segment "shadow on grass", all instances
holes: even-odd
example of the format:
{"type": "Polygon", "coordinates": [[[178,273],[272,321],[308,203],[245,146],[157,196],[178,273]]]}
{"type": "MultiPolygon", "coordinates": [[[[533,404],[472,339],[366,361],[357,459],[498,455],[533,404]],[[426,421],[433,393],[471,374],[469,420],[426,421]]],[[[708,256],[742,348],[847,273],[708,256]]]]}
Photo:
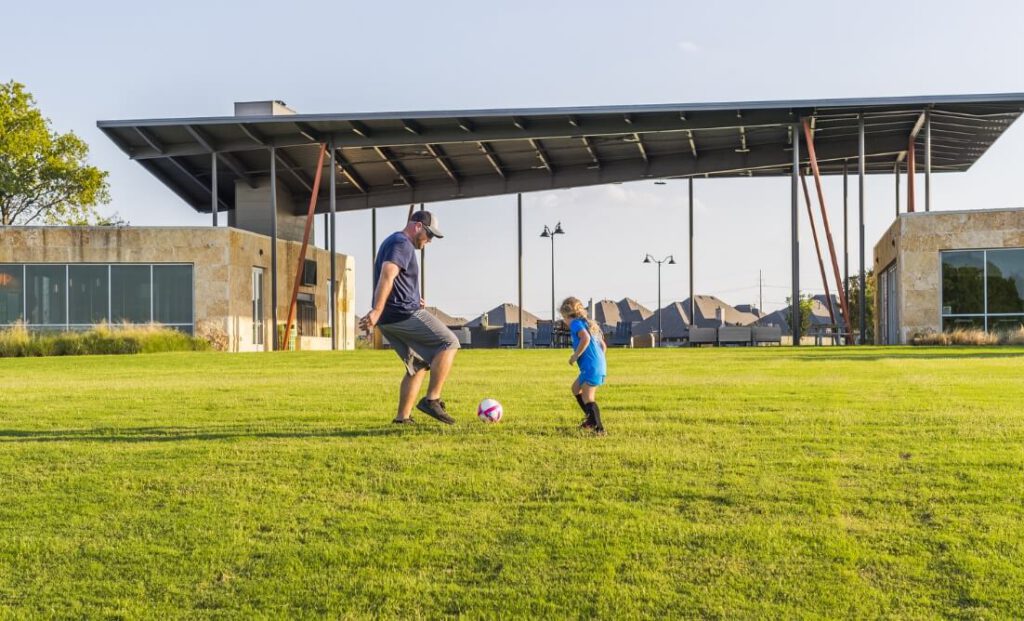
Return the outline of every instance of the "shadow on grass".
{"type": "Polygon", "coordinates": [[[355,438],[400,436],[416,429],[430,427],[422,424],[410,430],[405,426],[393,426],[358,429],[276,430],[266,431],[249,427],[221,428],[210,431],[193,428],[160,427],[69,429],[48,431],[26,430],[0,430],[0,444],[20,442],[114,442],[133,443],[156,442],[208,441],[243,439],[291,439],[314,438],[355,438]]]}

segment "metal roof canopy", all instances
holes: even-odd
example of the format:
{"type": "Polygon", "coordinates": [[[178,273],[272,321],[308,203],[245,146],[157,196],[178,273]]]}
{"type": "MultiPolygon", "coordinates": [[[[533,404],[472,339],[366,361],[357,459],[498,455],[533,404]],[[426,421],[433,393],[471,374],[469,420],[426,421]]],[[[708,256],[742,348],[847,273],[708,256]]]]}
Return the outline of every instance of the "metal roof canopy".
{"type": "MultiPolygon", "coordinates": [[[[140,120],[98,121],[97,126],[117,145],[199,212],[211,212],[213,156],[216,152],[218,209],[233,209],[235,181],[242,180],[252,185],[270,174],[269,148],[274,146],[280,184],[297,198],[296,209],[304,212],[313,184],[319,144],[333,142],[338,175],[337,208],[342,211],[671,177],[791,176],[792,172],[792,131],[801,118],[811,118],[821,174],[841,174],[845,161],[857,161],[859,115],[864,114],[866,173],[892,173],[907,156],[909,139],[920,131],[930,113],[933,172],[966,171],[1024,111],[1024,93],[1005,94],[761,102],[350,114],[308,114],[140,120]]],[[[327,212],[329,188],[322,184],[316,211],[327,212]]],[[[917,139],[915,151],[922,162],[926,153],[923,140],[917,139]]],[[[801,149],[801,162],[807,162],[806,149],[801,149]]]]}

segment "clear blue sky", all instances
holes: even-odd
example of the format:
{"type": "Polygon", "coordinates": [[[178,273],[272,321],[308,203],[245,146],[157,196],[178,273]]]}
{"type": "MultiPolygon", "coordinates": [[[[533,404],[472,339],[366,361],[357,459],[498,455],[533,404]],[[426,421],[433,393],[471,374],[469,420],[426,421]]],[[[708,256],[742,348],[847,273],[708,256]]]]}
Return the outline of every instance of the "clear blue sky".
{"type": "MultiPolygon", "coordinates": [[[[197,2],[20,2],[4,8],[0,51],[0,81],[14,79],[27,85],[58,130],[73,130],[91,143],[91,162],[109,171],[113,202],[104,211],[116,211],[135,225],[208,223],[108,141],[94,126],[97,119],[229,115],[234,101],[279,98],[301,112],[342,112],[950,94],[1024,91],[1024,4],[1018,1],[809,3],[780,0],[773,2],[532,1],[502,2],[197,2]]],[[[556,241],[557,295],[616,299],[629,295],[653,307],[657,296],[655,268],[640,263],[645,252],[686,258],[685,182],[644,183],[526,195],[525,307],[546,317],[550,303],[550,245],[537,236],[544,225],[561,221],[568,234],[556,241]]],[[[696,289],[734,304],[756,302],[758,271],[764,271],[766,309],[783,306],[789,287],[789,180],[713,180],[697,182],[696,289]]],[[[427,300],[450,313],[471,316],[516,296],[515,197],[435,204],[449,236],[428,249],[427,300]]],[[[933,209],[1024,207],[1024,123],[1017,123],[967,174],[937,175],[933,180],[933,209]]],[[[370,233],[368,212],[339,217],[339,249],[357,257],[359,313],[366,311],[370,288],[370,233]]],[[[867,253],[893,218],[893,179],[879,177],[868,180],[867,253]]],[[[809,293],[822,290],[807,223],[802,221],[801,284],[809,293]]],[[[663,268],[663,301],[684,299],[688,290],[686,263],[663,268]]],[[[832,181],[826,186],[836,236],[841,238],[841,186],[832,181]]],[[[379,210],[380,236],[400,227],[406,208],[379,210]]],[[[855,251],[855,222],[851,221],[851,251],[855,251]]]]}

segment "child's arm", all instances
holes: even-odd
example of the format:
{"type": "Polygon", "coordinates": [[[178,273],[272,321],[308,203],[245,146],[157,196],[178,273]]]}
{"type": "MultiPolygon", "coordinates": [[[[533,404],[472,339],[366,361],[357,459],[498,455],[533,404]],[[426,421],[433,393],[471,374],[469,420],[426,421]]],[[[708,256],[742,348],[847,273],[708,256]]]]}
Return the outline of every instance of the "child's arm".
{"type": "Polygon", "coordinates": [[[577,333],[579,340],[576,350],[574,351],[569,360],[570,365],[574,364],[579,358],[589,345],[590,341],[590,334],[585,330],[580,329],[577,333]]]}

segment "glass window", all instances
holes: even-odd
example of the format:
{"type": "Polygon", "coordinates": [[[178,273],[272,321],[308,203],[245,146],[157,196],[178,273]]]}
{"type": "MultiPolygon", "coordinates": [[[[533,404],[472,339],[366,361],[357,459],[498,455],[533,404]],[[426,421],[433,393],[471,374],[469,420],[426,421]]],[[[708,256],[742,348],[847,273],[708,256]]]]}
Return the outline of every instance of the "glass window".
{"type": "Polygon", "coordinates": [[[984,251],[959,251],[942,253],[942,294],[943,314],[963,314],[984,313],[984,251]]]}
{"type": "Polygon", "coordinates": [[[1000,249],[987,251],[987,279],[988,313],[1024,313],[1024,249],[1000,249]]]}
{"type": "Polygon", "coordinates": [[[8,324],[13,323],[21,319],[24,313],[23,298],[23,265],[6,264],[0,266],[0,324],[8,324]]]}
{"type": "Polygon", "coordinates": [[[1015,331],[1024,325],[1024,315],[1019,315],[1015,316],[990,316],[988,320],[989,325],[988,328],[990,332],[1006,332],[1015,331]]]}
{"type": "Polygon", "coordinates": [[[132,323],[147,323],[151,321],[150,278],[150,265],[112,265],[110,277],[111,299],[111,321],[115,323],[127,322],[132,323]]]}
{"type": "Polygon", "coordinates": [[[985,326],[984,317],[943,317],[942,328],[944,332],[948,332],[959,329],[977,329],[984,330],[985,326]]]}
{"type": "Polygon", "coordinates": [[[66,265],[61,265],[27,265],[26,270],[26,288],[28,323],[39,325],[66,325],[66,265]]]}
{"type": "Polygon", "coordinates": [[[153,265],[153,287],[154,321],[165,324],[191,324],[193,320],[192,313],[193,301],[192,278],[192,265],[153,265]]]}
{"type": "Polygon", "coordinates": [[[69,310],[69,324],[95,324],[108,320],[108,265],[70,265],[68,272],[69,310]]]}

